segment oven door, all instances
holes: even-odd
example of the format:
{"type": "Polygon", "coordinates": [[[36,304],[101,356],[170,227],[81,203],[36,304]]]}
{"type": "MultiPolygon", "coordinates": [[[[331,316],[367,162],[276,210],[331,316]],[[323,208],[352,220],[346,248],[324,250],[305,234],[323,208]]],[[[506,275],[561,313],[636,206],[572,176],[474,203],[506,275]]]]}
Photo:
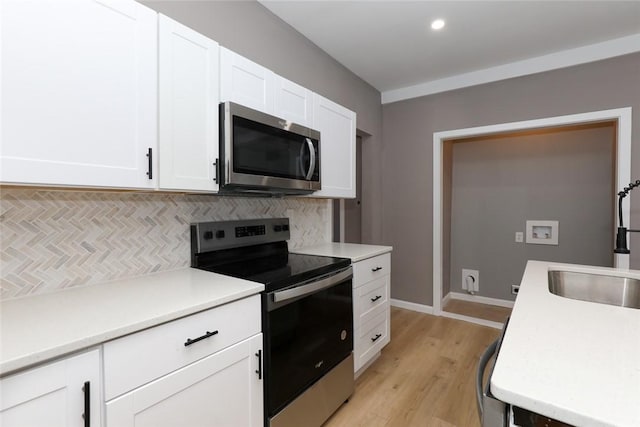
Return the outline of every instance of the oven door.
{"type": "Polygon", "coordinates": [[[351,354],[353,347],[352,268],[349,267],[338,272],[298,286],[264,294],[267,309],[264,313],[265,367],[265,398],[267,417],[272,417],[325,374],[351,354]]]}
{"type": "Polygon", "coordinates": [[[316,131],[234,103],[227,102],[220,105],[222,141],[221,148],[224,158],[225,172],[223,186],[233,187],[237,190],[283,189],[289,192],[310,192],[320,189],[320,133],[316,131]]]}

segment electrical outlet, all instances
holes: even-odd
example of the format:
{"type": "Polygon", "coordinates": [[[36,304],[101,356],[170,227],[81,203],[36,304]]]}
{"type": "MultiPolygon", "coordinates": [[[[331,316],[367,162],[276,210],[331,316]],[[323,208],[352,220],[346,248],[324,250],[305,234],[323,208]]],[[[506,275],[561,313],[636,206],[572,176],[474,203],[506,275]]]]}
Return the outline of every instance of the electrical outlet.
{"type": "Polygon", "coordinates": [[[523,232],[516,232],[515,235],[515,242],[522,243],[524,241],[524,237],[523,232]]]}
{"type": "Polygon", "coordinates": [[[520,285],[511,285],[511,292],[513,295],[517,295],[519,291],[520,285]]]}
{"type": "Polygon", "coordinates": [[[479,292],[479,271],[477,270],[466,269],[462,269],[462,289],[471,292],[479,292]]]}

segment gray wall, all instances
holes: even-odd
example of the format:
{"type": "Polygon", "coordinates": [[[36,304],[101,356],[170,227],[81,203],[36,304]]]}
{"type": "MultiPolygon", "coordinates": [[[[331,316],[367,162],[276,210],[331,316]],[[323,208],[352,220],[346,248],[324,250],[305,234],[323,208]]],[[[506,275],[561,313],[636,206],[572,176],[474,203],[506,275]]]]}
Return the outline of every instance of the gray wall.
{"type": "Polygon", "coordinates": [[[461,284],[461,269],[468,268],[479,270],[480,288],[478,295],[506,300],[514,300],[515,296],[511,294],[511,284],[519,284],[527,261],[531,259],[612,267],[613,263],[611,244],[613,239],[615,131],[614,123],[602,124],[460,140],[453,143],[450,266],[451,292],[463,292],[461,284]],[[515,231],[525,232],[526,220],[559,220],[559,245],[540,245],[515,242],[515,231]]]}
{"type": "MultiPolygon", "coordinates": [[[[632,54],[603,61],[501,81],[389,104],[383,105],[383,208],[382,213],[383,241],[394,246],[391,297],[398,299],[432,306],[432,219],[432,141],[434,132],[442,131],[630,106],[634,108],[632,143],[632,178],[640,178],[640,54],[632,54]]],[[[640,229],[640,194],[631,195],[631,227],[640,229]]],[[[636,234],[630,237],[632,247],[631,268],[640,268],[640,237],[636,234]]]]}
{"type": "Polygon", "coordinates": [[[363,147],[363,214],[362,223],[364,243],[381,243],[381,216],[372,214],[381,211],[381,194],[380,189],[382,178],[379,172],[381,160],[382,110],[380,93],[336,61],[290,26],[255,1],[139,1],[144,4],[207,36],[222,45],[270,69],[280,75],[312,90],[356,112],[358,133],[365,135],[363,147]]]}

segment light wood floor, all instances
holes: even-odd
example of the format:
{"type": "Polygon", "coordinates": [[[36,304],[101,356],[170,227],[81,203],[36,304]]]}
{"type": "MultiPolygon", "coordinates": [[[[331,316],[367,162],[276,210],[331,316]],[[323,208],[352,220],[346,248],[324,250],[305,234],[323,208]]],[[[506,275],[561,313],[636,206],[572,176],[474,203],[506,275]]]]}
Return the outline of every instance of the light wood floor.
{"type": "Polygon", "coordinates": [[[504,323],[511,313],[512,309],[498,306],[460,300],[454,299],[449,299],[443,309],[443,311],[449,312],[501,323],[504,323]]]}
{"type": "Polygon", "coordinates": [[[442,317],[438,317],[391,307],[391,342],[384,348],[380,357],[357,379],[355,392],[349,402],[344,405],[325,423],[325,427],[453,427],[474,427],[480,425],[476,408],[474,383],[477,361],[484,350],[499,334],[500,330],[442,317]]]}

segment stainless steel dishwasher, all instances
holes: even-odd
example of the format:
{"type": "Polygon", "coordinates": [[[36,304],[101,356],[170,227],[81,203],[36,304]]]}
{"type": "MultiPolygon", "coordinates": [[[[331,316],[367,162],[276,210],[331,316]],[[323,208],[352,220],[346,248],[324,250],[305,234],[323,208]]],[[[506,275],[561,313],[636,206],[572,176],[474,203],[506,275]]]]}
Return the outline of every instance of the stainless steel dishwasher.
{"type": "Polygon", "coordinates": [[[500,337],[490,344],[480,358],[476,374],[476,397],[479,416],[482,427],[501,427],[508,426],[509,410],[509,405],[497,399],[491,393],[490,386],[490,382],[497,356],[508,325],[509,319],[506,319],[505,323],[500,337]],[[488,365],[493,360],[490,366],[489,374],[485,385],[483,385],[483,377],[488,365]]]}
{"type": "Polygon", "coordinates": [[[482,427],[572,427],[571,425],[562,422],[534,412],[501,401],[494,397],[491,391],[490,383],[494,368],[508,325],[509,319],[507,319],[504,326],[500,337],[490,344],[480,358],[476,374],[476,397],[479,416],[482,427]],[[483,379],[487,367],[490,367],[489,374],[485,385],[483,379]]]}

